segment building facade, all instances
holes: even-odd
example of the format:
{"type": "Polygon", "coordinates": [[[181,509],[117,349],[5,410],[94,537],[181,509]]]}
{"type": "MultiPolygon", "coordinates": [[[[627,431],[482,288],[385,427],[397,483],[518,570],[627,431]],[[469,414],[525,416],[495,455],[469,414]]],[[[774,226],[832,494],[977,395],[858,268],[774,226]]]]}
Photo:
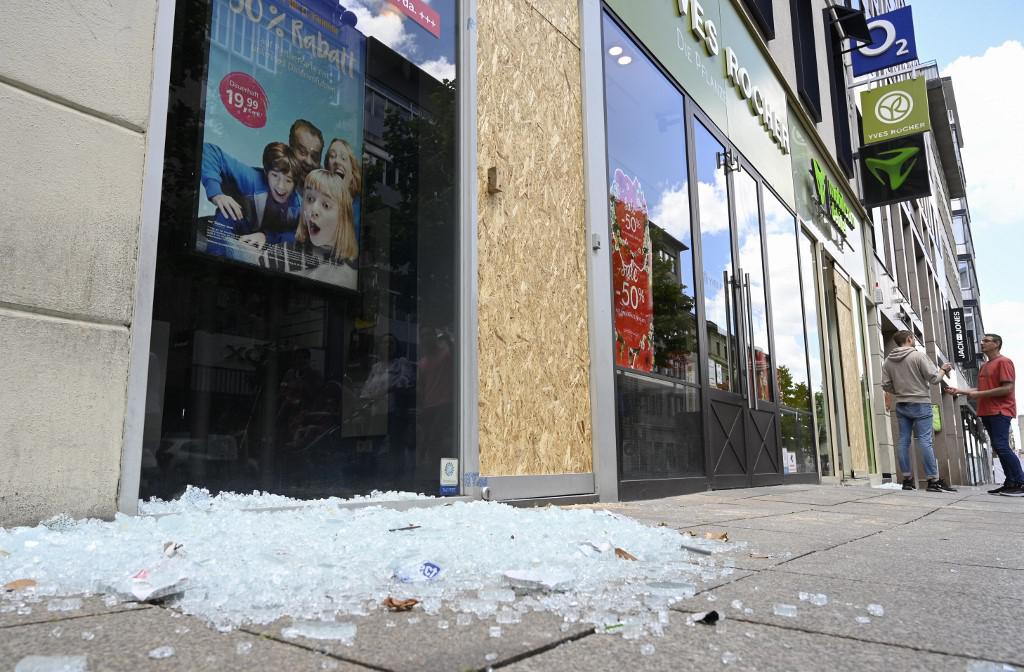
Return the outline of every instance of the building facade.
{"type": "MultiPolygon", "coordinates": [[[[176,497],[189,484],[217,490],[264,490],[306,498],[394,489],[498,499],[651,497],[710,489],[801,482],[877,482],[894,471],[891,432],[876,383],[889,332],[912,325],[937,361],[953,351],[945,312],[971,306],[959,298],[957,216],[965,221],[966,203],[950,184],[948,148],[936,132],[928,136],[935,183],[931,199],[867,211],[860,202],[854,155],[856,121],[844,17],[831,3],[754,0],[514,0],[510,2],[353,0],[348,8],[321,0],[159,0],[113,3],[76,20],[38,3],[16,2],[1,33],[0,104],[6,113],[5,138],[38,159],[26,170],[7,170],[26,207],[2,214],[5,266],[0,298],[3,363],[0,522],[13,525],[59,513],[101,516],[134,511],[139,497],[176,497]],[[83,26],[93,38],[73,53],[57,45],[82,43],[83,26]]],[[[940,396],[944,463],[954,482],[968,482],[983,457],[969,415],[940,396]]]]}

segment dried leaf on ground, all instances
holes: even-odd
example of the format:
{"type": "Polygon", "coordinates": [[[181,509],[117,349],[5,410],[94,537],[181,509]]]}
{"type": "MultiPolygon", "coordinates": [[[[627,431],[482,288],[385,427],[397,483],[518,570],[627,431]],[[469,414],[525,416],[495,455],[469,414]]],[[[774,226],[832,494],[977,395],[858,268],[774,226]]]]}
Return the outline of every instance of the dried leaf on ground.
{"type": "Polygon", "coordinates": [[[398,599],[391,597],[387,597],[381,604],[391,611],[397,612],[408,611],[412,609],[419,601],[415,599],[398,599]]]}
{"type": "Polygon", "coordinates": [[[629,561],[635,561],[638,559],[628,552],[621,548],[615,547],[615,554],[618,558],[629,561]]]}
{"type": "Polygon", "coordinates": [[[37,587],[37,581],[30,579],[19,579],[10,582],[4,585],[4,589],[7,591],[17,591],[37,587]]]}
{"type": "Polygon", "coordinates": [[[728,532],[707,532],[703,535],[705,539],[712,540],[727,542],[728,540],[728,532]]]}

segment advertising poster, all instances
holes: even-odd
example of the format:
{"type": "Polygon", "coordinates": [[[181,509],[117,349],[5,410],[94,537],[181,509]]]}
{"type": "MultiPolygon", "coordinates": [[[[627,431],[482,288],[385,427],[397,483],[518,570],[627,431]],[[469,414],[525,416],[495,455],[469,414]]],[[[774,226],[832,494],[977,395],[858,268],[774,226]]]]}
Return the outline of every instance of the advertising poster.
{"type": "Polygon", "coordinates": [[[199,200],[194,243],[197,252],[348,289],[356,289],[360,223],[361,170],[366,40],[355,27],[355,14],[339,12],[337,4],[321,0],[212,0],[199,200]]]}
{"type": "Polygon", "coordinates": [[[611,189],[610,199],[612,228],[612,255],[614,299],[615,355],[616,365],[644,372],[652,372],[654,363],[653,344],[652,249],[647,204],[639,181],[616,169],[611,189]]]}
{"type": "Polygon", "coordinates": [[[928,196],[931,192],[926,151],[922,133],[891,141],[864,146],[860,151],[860,159],[862,163],[863,203],[868,208],[928,196]]]}

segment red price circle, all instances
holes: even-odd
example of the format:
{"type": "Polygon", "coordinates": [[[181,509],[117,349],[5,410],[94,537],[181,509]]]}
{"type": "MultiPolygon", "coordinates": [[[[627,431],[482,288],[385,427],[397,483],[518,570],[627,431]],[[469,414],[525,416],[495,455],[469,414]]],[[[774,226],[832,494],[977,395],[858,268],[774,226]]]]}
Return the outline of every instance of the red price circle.
{"type": "Polygon", "coordinates": [[[220,98],[227,111],[236,119],[247,127],[254,128],[261,128],[266,126],[268,102],[266,94],[263,88],[256,79],[246,73],[240,72],[232,72],[222,79],[219,86],[220,98]]]}

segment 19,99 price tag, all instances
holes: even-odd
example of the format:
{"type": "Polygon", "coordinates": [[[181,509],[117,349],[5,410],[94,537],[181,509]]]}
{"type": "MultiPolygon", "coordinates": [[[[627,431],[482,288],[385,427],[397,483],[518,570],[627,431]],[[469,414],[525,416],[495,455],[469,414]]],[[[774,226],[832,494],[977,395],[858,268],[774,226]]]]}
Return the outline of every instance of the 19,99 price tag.
{"type": "Polygon", "coordinates": [[[263,88],[255,78],[243,72],[231,72],[221,80],[219,88],[221,100],[227,110],[233,117],[246,126],[252,128],[263,128],[267,122],[267,111],[268,103],[267,96],[263,88]]]}

